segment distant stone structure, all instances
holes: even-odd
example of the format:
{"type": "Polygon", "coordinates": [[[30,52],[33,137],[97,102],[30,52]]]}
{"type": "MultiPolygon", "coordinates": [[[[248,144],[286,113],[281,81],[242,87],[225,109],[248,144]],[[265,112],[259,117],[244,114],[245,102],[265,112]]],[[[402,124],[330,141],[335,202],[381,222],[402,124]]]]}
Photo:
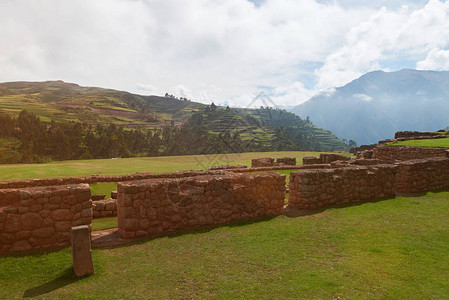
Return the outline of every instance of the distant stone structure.
{"type": "Polygon", "coordinates": [[[296,164],[296,158],[286,157],[276,158],[276,165],[291,165],[295,166],[296,164]]]}
{"type": "Polygon", "coordinates": [[[296,158],[286,157],[277,158],[275,163],[274,158],[270,157],[266,157],[262,158],[252,159],[252,162],[251,167],[254,168],[266,167],[285,166],[296,166],[296,158]]]}
{"type": "Polygon", "coordinates": [[[327,164],[329,164],[332,162],[337,161],[346,161],[351,159],[347,156],[335,154],[320,154],[320,156],[318,157],[308,156],[303,158],[303,165],[327,164]]]}
{"type": "Polygon", "coordinates": [[[435,138],[440,138],[441,136],[446,137],[448,137],[440,134],[441,133],[433,132],[428,132],[408,131],[399,131],[395,133],[395,139],[411,139],[430,138],[428,137],[435,138]]]}
{"type": "Polygon", "coordinates": [[[245,165],[220,165],[218,166],[214,166],[209,169],[210,170],[225,170],[234,169],[247,168],[247,166],[245,165]]]}
{"type": "Polygon", "coordinates": [[[262,158],[252,159],[251,166],[252,168],[265,167],[270,167],[274,166],[274,158],[268,157],[264,157],[266,158],[262,158]]]}

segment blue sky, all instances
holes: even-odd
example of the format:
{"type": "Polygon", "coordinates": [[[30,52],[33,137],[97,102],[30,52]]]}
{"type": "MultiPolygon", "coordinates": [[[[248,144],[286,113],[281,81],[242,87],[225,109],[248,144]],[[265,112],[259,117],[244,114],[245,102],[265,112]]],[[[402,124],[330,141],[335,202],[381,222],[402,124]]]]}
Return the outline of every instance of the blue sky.
{"type": "Polygon", "coordinates": [[[391,1],[323,0],[191,0],[187,1],[167,0],[84,0],[65,1],[51,0],[1,0],[0,5],[0,81],[28,81],[61,80],[89,86],[98,86],[130,91],[135,93],[162,95],[166,92],[205,103],[215,102],[244,107],[264,90],[278,106],[292,106],[300,104],[321,91],[346,84],[367,72],[375,70],[394,71],[404,68],[440,70],[449,70],[449,2],[436,0],[391,1]]]}

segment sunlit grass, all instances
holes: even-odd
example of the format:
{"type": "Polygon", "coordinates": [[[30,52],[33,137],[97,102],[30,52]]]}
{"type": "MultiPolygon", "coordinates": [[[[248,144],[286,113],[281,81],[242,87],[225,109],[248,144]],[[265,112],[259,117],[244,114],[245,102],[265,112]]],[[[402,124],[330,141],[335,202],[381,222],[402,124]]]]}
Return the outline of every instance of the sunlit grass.
{"type": "Polygon", "coordinates": [[[108,229],[117,227],[117,217],[109,217],[105,218],[94,218],[92,221],[92,231],[96,231],[108,229]]]}
{"type": "Polygon", "coordinates": [[[386,144],[389,145],[412,146],[427,147],[449,147],[449,138],[440,138],[438,139],[422,139],[416,140],[398,141],[386,144]]]}
{"type": "Polygon", "coordinates": [[[295,157],[298,164],[302,164],[302,158],[305,156],[319,156],[318,152],[285,151],[287,152],[254,152],[248,153],[226,154],[197,155],[183,156],[148,157],[136,158],[86,160],[62,161],[43,164],[18,164],[0,165],[0,180],[56,177],[79,176],[87,176],[95,174],[110,175],[130,174],[138,172],[153,172],[157,173],[166,172],[173,172],[181,170],[194,170],[207,169],[215,165],[222,165],[224,164],[235,165],[239,164],[251,167],[251,160],[255,158],[266,157],[295,157]]]}
{"type": "Polygon", "coordinates": [[[253,222],[247,222],[153,239],[145,239],[117,247],[92,250],[96,275],[76,280],[71,270],[72,261],[71,249],[54,252],[23,256],[0,257],[0,299],[9,299],[34,296],[53,299],[94,298],[130,299],[141,298],[164,299],[196,298],[255,299],[335,299],[338,295],[343,299],[449,299],[449,192],[437,192],[411,198],[401,197],[354,206],[328,209],[309,216],[291,218],[284,216],[253,222]]]}

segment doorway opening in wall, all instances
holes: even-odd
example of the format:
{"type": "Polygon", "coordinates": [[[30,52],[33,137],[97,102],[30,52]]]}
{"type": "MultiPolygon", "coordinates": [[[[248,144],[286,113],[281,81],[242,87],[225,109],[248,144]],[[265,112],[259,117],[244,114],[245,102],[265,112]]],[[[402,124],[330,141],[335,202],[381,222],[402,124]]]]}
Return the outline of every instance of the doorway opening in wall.
{"type": "Polygon", "coordinates": [[[91,191],[93,203],[93,212],[92,227],[92,231],[97,231],[115,228],[118,226],[117,221],[117,203],[116,205],[117,197],[117,182],[102,182],[100,183],[90,184],[91,191]]]}

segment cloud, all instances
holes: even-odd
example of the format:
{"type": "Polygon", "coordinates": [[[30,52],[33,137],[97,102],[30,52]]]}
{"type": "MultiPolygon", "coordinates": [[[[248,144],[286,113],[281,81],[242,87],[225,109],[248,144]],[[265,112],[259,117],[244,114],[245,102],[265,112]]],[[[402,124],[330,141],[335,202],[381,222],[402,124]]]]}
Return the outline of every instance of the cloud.
{"type": "Polygon", "coordinates": [[[423,60],[418,62],[417,65],[417,69],[422,70],[445,70],[445,71],[449,70],[449,50],[436,49],[432,49],[427,55],[427,57],[423,60]]]}
{"type": "Polygon", "coordinates": [[[132,92],[162,95],[166,92],[205,103],[226,103],[243,107],[267,87],[266,93],[278,106],[299,104],[323,89],[344,84],[370,70],[390,68],[386,62],[406,59],[425,67],[439,56],[430,53],[434,49],[444,49],[448,43],[448,19],[449,3],[432,0],[425,5],[418,1],[409,1],[408,7],[401,7],[402,0],[372,2],[362,5],[360,1],[349,0],[339,1],[253,0],[192,0],[186,1],[164,0],[80,0],[68,1],[46,0],[1,0],[0,5],[0,64],[2,68],[0,81],[60,79],[84,85],[120,89],[132,92]],[[387,8],[379,8],[380,2],[387,8]]]}
{"type": "Polygon", "coordinates": [[[365,102],[369,102],[373,100],[373,98],[365,94],[353,94],[353,97],[363,101],[365,102]]]}
{"type": "Polygon", "coordinates": [[[406,60],[416,61],[431,51],[436,47],[442,47],[449,44],[449,1],[445,2],[430,0],[422,9],[412,10],[405,5],[398,11],[393,11],[384,7],[375,13],[371,15],[369,19],[352,28],[345,37],[346,43],[327,57],[323,66],[315,72],[318,79],[317,89],[322,89],[333,86],[341,86],[367,72],[380,69],[387,71],[390,70],[386,61],[397,60],[395,61],[406,60]]]}

